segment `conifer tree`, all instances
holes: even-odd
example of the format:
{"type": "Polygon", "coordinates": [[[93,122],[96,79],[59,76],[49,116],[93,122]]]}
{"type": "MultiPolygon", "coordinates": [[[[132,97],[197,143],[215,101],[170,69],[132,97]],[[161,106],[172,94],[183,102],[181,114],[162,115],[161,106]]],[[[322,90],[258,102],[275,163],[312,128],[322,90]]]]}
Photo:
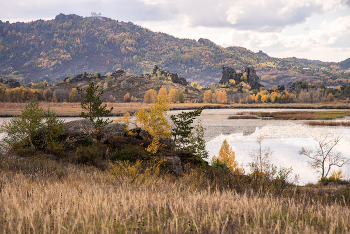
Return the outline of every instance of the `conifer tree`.
{"type": "Polygon", "coordinates": [[[94,123],[94,125],[99,132],[99,128],[106,125],[112,121],[107,120],[103,120],[101,117],[105,115],[111,113],[114,107],[110,107],[112,108],[108,110],[107,108],[107,104],[102,105],[102,102],[100,98],[103,94],[104,90],[98,91],[99,86],[95,86],[93,82],[91,82],[85,92],[77,86],[77,90],[83,99],[82,103],[81,101],[81,105],[82,109],[84,109],[88,111],[88,113],[82,112],[79,116],[90,120],[94,123]]]}

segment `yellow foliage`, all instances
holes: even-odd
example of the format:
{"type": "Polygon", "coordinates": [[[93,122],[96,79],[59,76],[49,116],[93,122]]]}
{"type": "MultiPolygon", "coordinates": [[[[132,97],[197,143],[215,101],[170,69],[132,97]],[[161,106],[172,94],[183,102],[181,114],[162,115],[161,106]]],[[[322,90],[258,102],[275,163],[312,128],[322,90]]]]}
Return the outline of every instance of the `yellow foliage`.
{"type": "Polygon", "coordinates": [[[76,102],[77,100],[77,89],[76,88],[72,88],[71,92],[69,94],[69,102],[76,102]]]}
{"type": "Polygon", "coordinates": [[[128,93],[126,94],[125,95],[123,99],[124,99],[124,102],[130,102],[131,101],[130,94],[128,93]]]}
{"type": "Polygon", "coordinates": [[[218,91],[216,95],[217,97],[217,102],[220,103],[227,103],[227,101],[226,92],[224,91],[219,91],[219,93],[218,91]]]}
{"type": "Polygon", "coordinates": [[[335,180],[339,180],[343,178],[342,170],[341,169],[337,171],[333,171],[330,177],[331,178],[335,180]]]}
{"type": "Polygon", "coordinates": [[[160,88],[158,93],[158,97],[163,96],[167,96],[167,89],[165,87],[161,87],[163,88],[160,88]]]}
{"type": "Polygon", "coordinates": [[[212,97],[212,91],[210,90],[206,90],[208,91],[205,91],[204,95],[203,100],[205,103],[211,103],[212,97]]]}
{"type": "Polygon", "coordinates": [[[238,163],[235,159],[235,153],[229,145],[226,139],[223,142],[219,152],[218,157],[214,156],[214,160],[219,160],[219,161],[224,163],[230,168],[232,172],[240,174],[243,172],[243,168],[239,168],[238,163]]]}
{"type": "Polygon", "coordinates": [[[155,101],[157,94],[155,90],[151,89],[147,91],[146,90],[144,97],[144,102],[147,103],[153,103],[155,101]]]}
{"type": "Polygon", "coordinates": [[[331,102],[335,101],[334,100],[334,97],[332,93],[329,93],[327,97],[327,100],[331,102]]]}
{"type": "Polygon", "coordinates": [[[147,111],[140,108],[135,114],[136,119],[135,121],[140,124],[140,127],[150,133],[153,138],[151,145],[147,148],[147,152],[156,153],[159,145],[159,138],[171,137],[170,131],[172,126],[168,122],[166,116],[166,112],[170,109],[167,103],[166,96],[161,96],[157,98],[157,103],[149,108],[147,111]]]}
{"type": "Polygon", "coordinates": [[[168,99],[170,103],[175,103],[177,101],[176,98],[176,94],[177,90],[176,90],[172,88],[172,90],[171,88],[168,95],[168,99]]]}
{"type": "Polygon", "coordinates": [[[122,161],[116,161],[115,164],[111,164],[111,169],[110,171],[112,175],[116,176],[116,178],[122,182],[126,180],[132,183],[138,182],[139,183],[144,183],[148,184],[150,182],[154,182],[154,180],[159,180],[160,168],[161,163],[159,162],[154,162],[150,164],[152,165],[147,165],[147,167],[143,167],[142,165],[142,161],[138,160],[137,160],[135,164],[132,164],[128,161],[120,162],[122,161]]]}

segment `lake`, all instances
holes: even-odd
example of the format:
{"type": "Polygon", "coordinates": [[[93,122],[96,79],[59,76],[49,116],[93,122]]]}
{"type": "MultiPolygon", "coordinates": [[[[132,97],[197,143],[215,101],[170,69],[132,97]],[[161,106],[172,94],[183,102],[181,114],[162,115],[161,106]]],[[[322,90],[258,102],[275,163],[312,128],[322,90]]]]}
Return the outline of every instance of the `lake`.
{"type": "MultiPolygon", "coordinates": [[[[256,141],[259,136],[265,137],[262,143],[263,148],[270,148],[272,154],[270,158],[270,162],[279,167],[293,167],[293,172],[300,175],[299,184],[302,185],[311,182],[316,182],[319,177],[314,170],[309,167],[308,162],[308,158],[299,154],[299,152],[303,146],[312,147],[317,144],[316,139],[327,134],[331,136],[342,135],[341,140],[335,149],[340,152],[345,156],[350,157],[350,127],[341,127],[313,126],[306,125],[303,120],[272,120],[250,119],[228,119],[228,117],[243,111],[248,112],[252,111],[257,112],[263,111],[267,112],[284,111],[280,109],[205,109],[200,117],[202,125],[206,128],[205,135],[207,150],[209,151],[210,159],[219,152],[222,143],[225,138],[236,154],[236,160],[244,167],[246,171],[249,171],[248,163],[252,162],[251,154],[257,151],[258,145],[256,141]]],[[[350,179],[350,164],[343,166],[343,173],[346,179],[350,179]]],[[[182,112],[180,111],[169,111],[168,116],[182,112]]],[[[335,121],[350,121],[350,116],[335,121]]],[[[67,121],[71,121],[78,118],[63,118],[67,121]]],[[[11,118],[0,118],[0,123],[9,119],[11,118]]],[[[291,108],[285,111],[293,111],[291,108]]],[[[119,117],[114,117],[110,119],[116,119],[119,117]]]]}

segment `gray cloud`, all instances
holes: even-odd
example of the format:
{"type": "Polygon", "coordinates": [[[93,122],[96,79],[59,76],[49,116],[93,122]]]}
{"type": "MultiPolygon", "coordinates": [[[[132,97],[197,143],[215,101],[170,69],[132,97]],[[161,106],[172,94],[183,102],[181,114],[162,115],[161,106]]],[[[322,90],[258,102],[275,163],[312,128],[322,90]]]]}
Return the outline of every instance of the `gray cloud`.
{"type": "Polygon", "coordinates": [[[219,1],[220,3],[211,1],[193,0],[188,4],[181,0],[177,6],[183,14],[184,14],[189,18],[189,22],[192,27],[200,26],[209,27],[229,27],[241,30],[272,31],[279,31],[289,25],[294,25],[303,22],[314,13],[322,13],[323,9],[322,3],[317,4],[311,0],[308,4],[290,4],[277,0],[247,1],[238,1],[234,2],[226,0],[219,1]]]}
{"type": "MultiPolygon", "coordinates": [[[[17,19],[30,20],[34,20],[42,18],[54,18],[58,13],[71,14],[77,14],[83,16],[89,15],[91,11],[101,12],[104,16],[125,21],[167,21],[184,17],[189,27],[196,27],[201,26],[214,28],[227,27],[242,30],[253,30],[263,32],[276,32],[280,31],[287,26],[302,23],[313,14],[325,12],[324,3],[331,0],[316,1],[312,0],[291,0],[287,1],[275,0],[222,0],[218,1],[208,0],[183,0],[165,1],[147,0],[154,1],[153,4],[147,3],[143,0],[78,0],[74,1],[68,0],[53,0],[44,2],[41,0],[13,0],[2,3],[2,12],[0,19],[13,21],[17,19]]],[[[344,5],[350,5],[350,0],[338,0],[344,5]]],[[[333,10],[332,6],[329,10],[333,10]]]]}
{"type": "Polygon", "coordinates": [[[103,16],[126,21],[159,21],[172,19],[180,13],[170,4],[163,4],[151,5],[143,3],[141,0],[128,0],[106,1],[92,1],[94,0],[72,1],[65,0],[59,1],[50,1],[43,3],[39,0],[33,0],[25,2],[22,0],[13,0],[2,5],[2,12],[0,19],[4,21],[8,20],[13,21],[19,19],[27,21],[46,18],[53,18],[60,13],[69,14],[75,14],[83,16],[88,16],[92,10],[102,14],[103,16]]]}

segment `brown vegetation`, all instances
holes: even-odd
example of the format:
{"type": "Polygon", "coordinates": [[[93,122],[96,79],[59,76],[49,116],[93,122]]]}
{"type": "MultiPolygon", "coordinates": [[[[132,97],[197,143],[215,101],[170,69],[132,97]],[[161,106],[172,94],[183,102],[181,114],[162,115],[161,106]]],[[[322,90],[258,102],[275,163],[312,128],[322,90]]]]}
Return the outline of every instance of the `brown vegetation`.
{"type": "Polygon", "coordinates": [[[258,117],[260,117],[264,119],[269,118],[280,120],[304,120],[325,119],[329,119],[342,118],[346,116],[350,116],[350,111],[280,111],[278,112],[242,112],[237,114],[239,115],[235,116],[230,116],[229,119],[242,119],[246,118],[249,119],[253,116],[258,117]]]}
{"type": "Polygon", "coordinates": [[[150,174],[146,179],[142,174],[112,175],[107,171],[100,171],[94,168],[63,163],[43,158],[22,158],[1,156],[0,227],[2,233],[16,233],[20,232],[31,233],[79,233],[124,232],[163,233],[244,233],[251,232],[272,233],[299,232],[303,233],[312,232],[325,232],[348,233],[350,228],[350,208],[341,202],[349,203],[349,189],[342,187],[333,187],[328,189],[319,187],[296,188],[289,192],[290,197],[276,197],[269,193],[261,194],[246,190],[246,192],[234,192],[226,185],[227,177],[214,178],[210,183],[203,172],[192,170],[188,171],[183,177],[177,179],[171,175],[155,177],[150,174]],[[331,197],[334,201],[339,196],[339,202],[327,202],[331,197]]]}
{"type": "Polygon", "coordinates": [[[319,126],[350,126],[350,122],[348,121],[343,121],[339,122],[333,121],[309,121],[304,123],[308,125],[319,126]]]}

